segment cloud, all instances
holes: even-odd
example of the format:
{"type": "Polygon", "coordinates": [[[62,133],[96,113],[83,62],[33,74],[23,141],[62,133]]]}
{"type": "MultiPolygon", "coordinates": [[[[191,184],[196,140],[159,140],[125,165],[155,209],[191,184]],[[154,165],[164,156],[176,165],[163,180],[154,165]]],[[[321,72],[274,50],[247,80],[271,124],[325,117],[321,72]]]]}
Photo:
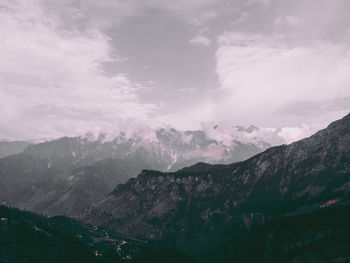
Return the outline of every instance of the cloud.
{"type": "Polygon", "coordinates": [[[61,21],[48,15],[43,8],[39,5],[40,1],[5,1],[0,12],[0,22],[2,26],[0,33],[0,52],[1,56],[0,65],[0,86],[1,104],[0,109],[1,137],[38,137],[70,135],[88,131],[97,127],[117,126],[122,119],[135,119],[144,120],[148,118],[148,114],[155,109],[157,105],[141,104],[137,95],[140,87],[133,83],[123,74],[107,76],[102,69],[103,63],[119,60],[117,56],[109,44],[109,38],[95,27],[82,31],[63,30],[61,21]]]}
{"type": "Polygon", "coordinates": [[[303,20],[297,17],[293,16],[285,15],[287,16],[280,16],[276,17],[276,18],[274,22],[277,25],[283,25],[285,24],[291,26],[301,26],[303,24],[303,20]]]}
{"type": "Polygon", "coordinates": [[[205,36],[201,35],[196,35],[195,37],[189,40],[190,43],[197,46],[209,46],[211,43],[211,39],[205,36]]]}
{"type": "Polygon", "coordinates": [[[248,0],[247,2],[246,0],[246,5],[249,6],[255,4],[260,4],[264,6],[267,6],[271,4],[272,0],[248,0]]]}
{"type": "Polygon", "coordinates": [[[204,12],[198,16],[192,19],[192,22],[195,26],[200,27],[205,25],[210,21],[218,17],[218,13],[207,11],[205,12],[204,12]]]}
{"type": "Polygon", "coordinates": [[[216,117],[223,116],[229,112],[232,120],[244,124],[248,120],[259,125],[280,126],[292,126],[304,122],[309,126],[322,120],[322,126],[326,122],[341,116],[346,110],[350,110],[350,105],[337,109],[331,101],[336,101],[342,98],[350,96],[350,63],[350,52],[346,43],[340,43],[323,40],[315,41],[296,42],[283,36],[265,36],[246,33],[227,32],[218,39],[219,48],[216,53],[217,65],[217,72],[221,86],[220,95],[214,107],[216,117]],[[299,104],[303,103],[304,111],[298,111],[299,104]],[[295,110],[286,112],[286,107],[295,110]],[[319,105],[330,105],[326,109],[319,105]]]}
{"type": "Polygon", "coordinates": [[[145,0],[141,1],[137,0],[105,0],[101,1],[87,0],[82,1],[76,0],[65,0],[61,1],[51,0],[46,0],[42,2],[47,10],[54,15],[62,16],[70,20],[88,22],[97,26],[101,26],[106,27],[118,24],[126,18],[137,15],[148,9],[157,9],[174,14],[178,17],[184,18],[192,22],[202,24],[216,16],[216,12],[207,11],[208,8],[220,5],[221,0],[194,0],[190,1],[184,0],[165,0],[161,1],[155,0],[145,0]]]}
{"type": "Polygon", "coordinates": [[[313,133],[308,125],[304,124],[303,125],[291,127],[287,126],[288,127],[283,127],[278,133],[277,135],[282,138],[288,143],[292,143],[293,142],[301,139],[311,135],[313,133]]]}
{"type": "Polygon", "coordinates": [[[235,18],[232,22],[231,20],[230,25],[234,26],[242,23],[246,21],[247,21],[248,17],[249,19],[249,14],[246,12],[242,12],[240,13],[239,13],[237,18],[235,18]]]}
{"type": "Polygon", "coordinates": [[[183,88],[178,91],[185,92],[193,92],[196,90],[193,88],[183,88]]]}
{"type": "MultiPolygon", "coordinates": [[[[112,130],[132,119],[148,122],[153,121],[166,122],[186,128],[201,121],[226,119],[235,124],[277,127],[280,132],[283,128],[299,128],[306,133],[300,124],[305,122],[311,131],[349,110],[349,27],[348,18],[349,2],[320,0],[317,5],[319,12],[311,12],[316,5],[308,1],[231,0],[163,0],[105,0],[101,1],[85,0],[1,0],[0,21],[2,28],[0,32],[0,95],[2,100],[0,106],[0,137],[35,135],[39,137],[68,135],[87,130],[98,130],[104,127],[112,130]],[[215,56],[218,84],[213,72],[215,67],[212,51],[218,46],[215,56]],[[213,44],[215,36],[220,36],[217,43],[213,44]],[[195,45],[208,48],[197,48],[190,45],[195,45]],[[150,100],[156,104],[144,103],[150,100]],[[222,31],[239,31],[244,33],[222,31]]],[[[281,135],[289,134],[287,129],[281,135]]]]}

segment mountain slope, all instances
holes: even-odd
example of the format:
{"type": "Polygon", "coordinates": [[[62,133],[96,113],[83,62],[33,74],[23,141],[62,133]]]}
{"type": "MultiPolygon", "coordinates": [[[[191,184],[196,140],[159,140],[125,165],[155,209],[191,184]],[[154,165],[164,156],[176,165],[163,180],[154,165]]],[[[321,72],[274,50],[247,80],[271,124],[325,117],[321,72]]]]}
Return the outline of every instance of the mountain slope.
{"type": "MultiPolygon", "coordinates": [[[[42,196],[46,199],[39,200],[38,194],[34,193],[33,200],[33,206],[29,208],[32,211],[42,213],[49,215],[66,215],[72,217],[78,216],[85,208],[94,203],[103,199],[106,195],[108,193],[112,191],[116,185],[123,183],[140,171],[146,165],[140,162],[136,163],[125,160],[115,159],[107,159],[97,162],[92,165],[79,168],[73,170],[60,182],[61,186],[60,188],[58,184],[52,185],[48,185],[51,190],[56,189],[56,194],[49,197],[42,196]]],[[[39,188],[44,189],[40,185],[39,188]]],[[[25,205],[29,205],[27,201],[25,205]]]]}
{"type": "Polygon", "coordinates": [[[162,245],[144,240],[138,240],[130,237],[119,235],[105,229],[87,225],[82,225],[74,220],[63,217],[58,217],[46,218],[27,212],[0,206],[0,258],[3,263],[19,263],[42,262],[42,263],[91,262],[97,263],[122,262],[196,262],[186,255],[162,245]]]}
{"type": "Polygon", "coordinates": [[[23,209],[42,214],[51,215],[65,215],[74,216],[79,214],[86,207],[96,201],[100,200],[117,185],[124,182],[141,170],[144,165],[143,163],[135,163],[117,159],[107,159],[97,162],[92,165],[65,171],[57,169],[51,169],[47,167],[45,161],[36,159],[27,154],[21,154],[8,157],[0,160],[0,195],[2,204],[23,209]]]}
{"type": "Polygon", "coordinates": [[[144,170],[136,179],[130,179],[126,184],[118,186],[107,198],[85,212],[80,220],[99,225],[107,225],[117,231],[154,239],[165,240],[202,260],[207,258],[208,251],[234,237],[240,236],[256,225],[259,225],[277,217],[315,211],[331,200],[340,203],[349,199],[350,185],[350,115],[331,124],[325,129],[308,138],[292,144],[271,148],[243,162],[226,165],[216,165],[198,164],[174,173],[165,173],[144,170]]]}
{"type": "Polygon", "coordinates": [[[21,141],[0,141],[0,159],[10,155],[18,154],[22,152],[30,144],[29,142],[21,141]]]}
{"type": "Polygon", "coordinates": [[[233,257],[238,254],[239,262],[245,263],[254,262],[270,263],[287,262],[350,262],[350,228],[349,224],[350,216],[350,207],[348,204],[343,206],[338,206],[306,214],[275,220],[258,227],[242,239],[237,249],[231,244],[222,248],[228,255],[230,250],[233,257]]]}
{"type": "MultiPolygon", "coordinates": [[[[123,237],[110,237],[101,229],[90,227],[85,227],[72,220],[63,217],[45,218],[30,213],[4,207],[0,205],[0,227],[1,231],[0,240],[0,252],[1,262],[105,262],[109,262],[110,259],[114,258],[116,262],[122,262],[124,257],[131,256],[136,252],[133,246],[125,245],[125,251],[116,252],[115,248],[127,243],[123,237]],[[100,256],[95,255],[96,251],[100,256]]],[[[135,241],[135,245],[144,246],[143,243],[135,241]]]]}

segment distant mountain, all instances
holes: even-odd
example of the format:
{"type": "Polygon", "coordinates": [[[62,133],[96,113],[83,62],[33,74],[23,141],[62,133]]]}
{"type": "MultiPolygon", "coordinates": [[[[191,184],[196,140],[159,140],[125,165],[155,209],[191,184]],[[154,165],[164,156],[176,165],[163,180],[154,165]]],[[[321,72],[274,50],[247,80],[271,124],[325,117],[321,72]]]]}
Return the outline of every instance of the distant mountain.
{"type": "Polygon", "coordinates": [[[96,162],[92,165],[80,167],[76,168],[72,165],[65,168],[63,164],[60,168],[57,166],[53,168],[49,167],[45,160],[35,158],[26,154],[19,154],[0,159],[0,199],[4,205],[15,207],[46,215],[68,215],[73,216],[77,215],[86,207],[96,201],[101,199],[117,185],[124,182],[139,172],[144,167],[143,163],[137,163],[116,159],[107,159],[96,162]]]}
{"type": "Polygon", "coordinates": [[[19,154],[0,159],[0,203],[42,214],[76,216],[85,208],[95,202],[101,200],[119,184],[124,183],[131,177],[135,177],[144,169],[153,169],[165,171],[177,169],[202,161],[213,163],[227,163],[245,159],[269,147],[270,145],[249,132],[239,131],[235,128],[230,129],[231,134],[227,134],[227,130],[223,131],[213,127],[211,131],[190,131],[182,132],[172,129],[144,130],[135,135],[122,133],[115,137],[109,138],[105,135],[101,135],[95,138],[90,135],[82,137],[65,137],[55,140],[37,144],[29,145],[19,154]]]}
{"type": "Polygon", "coordinates": [[[117,234],[106,229],[87,225],[83,225],[71,219],[60,217],[45,218],[34,214],[0,206],[0,258],[2,263],[29,263],[33,262],[52,263],[75,262],[88,263],[148,262],[195,262],[193,259],[175,250],[162,245],[144,240],[139,240],[129,237],[117,234]]]}
{"type": "Polygon", "coordinates": [[[31,144],[30,142],[22,141],[7,141],[3,140],[1,141],[0,142],[0,158],[3,158],[7,156],[21,153],[27,146],[31,144]]]}
{"type": "Polygon", "coordinates": [[[123,183],[136,174],[144,167],[148,167],[145,164],[132,162],[126,160],[114,159],[106,159],[96,162],[92,165],[74,169],[66,176],[53,185],[49,181],[47,185],[43,184],[38,185],[33,191],[33,196],[30,202],[26,201],[20,206],[34,212],[43,213],[49,215],[67,215],[73,217],[80,215],[85,208],[94,203],[103,199],[107,193],[111,192],[116,185],[123,183]]]}
{"type": "MultiPolygon", "coordinates": [[[[136,178],[130,179],[126,184],[120,185],[106,198],[89,209],[81,216],[81,220],[92,224],[108,226],[119,232],[152,239],[165,241],[205,262],[226,261],[236,260],[219,249],[230,240],[238,240],[253,228],[276,218],[300,215],[310,213],[349,201],[350,195],[350,114],[310,137],[294,143],[271,148],[245,161],[226,165],[212,165],[201,163],[174,173],[165,173],[153,171],[144,171],[136,178]]],[[[345,245],[350,244],[345,240],[345,245]]]]}
{"type": "Polygon", "coordinates": [[[96,138],[89,134],[82,137],[65,137],[55,140],[35,145],[30,146],[23,152],[40,160],[45,160],[50,168],[65,169],[65,167],[81,167],[108,158],[128,160],[146,163],[148,168],[164,171],[175,171],[181,168],[194,164],[199,161],[211,163],[229,163],[244,160],[272,146],[259,137],[252,133],[251,128],[245,129],[241,127],[235,127],[220,129],[217,125],[211,129],[184,132],[173,129],[142,130],[128,135],[122,132],[118,135],[112,137],[106,134],[101,134],[96,138]]]}

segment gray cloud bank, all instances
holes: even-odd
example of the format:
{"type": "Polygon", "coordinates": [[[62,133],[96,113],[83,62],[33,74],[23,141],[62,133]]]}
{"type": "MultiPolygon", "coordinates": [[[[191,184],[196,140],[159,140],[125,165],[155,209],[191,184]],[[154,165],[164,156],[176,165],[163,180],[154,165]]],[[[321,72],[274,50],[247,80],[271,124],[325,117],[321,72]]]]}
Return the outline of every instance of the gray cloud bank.
{"type": "Polygon", "coordinates": [[[145,124],[151,126],[170,125],[183,129],[201,128],[201,123],[226,121],[235,125],[256,125],[267,128],[278,128],[281,136],[288,142],[304,137],[350,111],[350,55],[349,51],[350,35],[350,2],[343,0],[297,1],[257,0],[243,1],[239,0],[147,1],[126,0],[82,1],[0,0],[0,100],[0,137],[13,139],[55,137],[90,132],[109,131],[113,132],[126,126],[145,124]]]}

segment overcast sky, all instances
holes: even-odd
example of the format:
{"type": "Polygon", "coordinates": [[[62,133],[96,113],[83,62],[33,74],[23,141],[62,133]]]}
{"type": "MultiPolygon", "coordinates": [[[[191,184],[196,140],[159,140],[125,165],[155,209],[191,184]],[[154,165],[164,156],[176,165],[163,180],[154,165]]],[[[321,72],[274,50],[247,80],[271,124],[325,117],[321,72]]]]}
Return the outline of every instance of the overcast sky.
{"type": "Polygon", "coordinates": [[[256,125],[261,127],[278,128],[288,142],[308,135],[332,121],[350,112],[350,1],[344,0],[133,0],[0,0],[0,137],[13,139],[54,137],[100,131],[111,131],[141,123],[153,126],[170,125],[180,129],[195,129],[201,127],[202,123],[224,121],[233,125],[256,125]]]}

